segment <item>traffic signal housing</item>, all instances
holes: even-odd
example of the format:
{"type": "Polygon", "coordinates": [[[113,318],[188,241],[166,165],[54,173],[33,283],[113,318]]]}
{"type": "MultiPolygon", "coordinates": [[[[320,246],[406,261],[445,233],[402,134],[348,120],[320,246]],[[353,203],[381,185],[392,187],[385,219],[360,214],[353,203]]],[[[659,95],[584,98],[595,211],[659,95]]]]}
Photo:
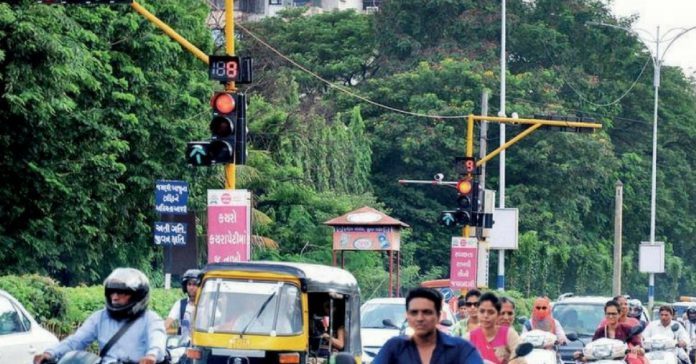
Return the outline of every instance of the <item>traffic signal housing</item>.
{"type": "Polygon", "coordinates": [[[237,94],[226,92],[219,92],[214,94],[211,100],[211,104],[213,111],[213,117],[210,124],[211,138],[208,148],[208,153],[213,163],[229,163],[234,161],[235,155],[235,133],[237,121],[237,94]]]}

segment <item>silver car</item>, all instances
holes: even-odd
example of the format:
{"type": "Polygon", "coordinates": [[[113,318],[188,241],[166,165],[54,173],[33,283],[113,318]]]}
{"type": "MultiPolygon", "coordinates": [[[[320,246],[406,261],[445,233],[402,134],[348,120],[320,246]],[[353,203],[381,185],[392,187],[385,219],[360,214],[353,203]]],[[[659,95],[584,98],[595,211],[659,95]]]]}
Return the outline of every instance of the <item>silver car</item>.
{"type": "Polygon", "coordinates": [[[31,315],[17,300],[4,290],[0,290],[0,363],[31,363],[35,355],[58,343],[57,337],[53,334],[40,326],[31,315]]]}

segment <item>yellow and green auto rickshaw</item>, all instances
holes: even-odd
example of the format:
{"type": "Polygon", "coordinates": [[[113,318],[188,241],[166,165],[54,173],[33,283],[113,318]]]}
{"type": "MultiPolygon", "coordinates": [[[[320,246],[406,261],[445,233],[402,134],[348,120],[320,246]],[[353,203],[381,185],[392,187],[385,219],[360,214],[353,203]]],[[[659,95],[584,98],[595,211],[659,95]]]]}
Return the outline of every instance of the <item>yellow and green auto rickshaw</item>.
{"type": "Polygon", "coordinates": [[[203,270],[192,328],[192,345],[187,351],[187,355],[193,364],[236,364],[277,363],[307,364],[336,362],[341,363],[360,363],[361,352],[360,331],[360,297],[357,282],[353,275],[342,269],[322,265],[278,262],[212,263],[203,270]]]}

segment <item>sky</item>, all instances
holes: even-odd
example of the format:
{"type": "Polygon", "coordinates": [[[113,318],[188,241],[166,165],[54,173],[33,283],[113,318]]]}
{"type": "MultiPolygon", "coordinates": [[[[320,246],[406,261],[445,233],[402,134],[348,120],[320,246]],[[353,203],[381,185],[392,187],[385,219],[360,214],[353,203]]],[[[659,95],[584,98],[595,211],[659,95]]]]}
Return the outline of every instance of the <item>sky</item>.
{"type": "MultiPolygon", "coordinates": [[[[642,29],[648,32],[638,31],[644,43],[648,45],[653,55],[655,50],[655,39],[658,25],[660,29],[660,42],[661,55],[672,37],[681,31],[675,30],[664,36],[670,29],[683,28],[687,29],[696,26],[696,0],[605,0],[612,3],[611,7],[615,15],[625,17],[636,13],[639,17],[633,26],[634,30],[642,29]]],[[[696,74],[696,28],[681,37],[673,43],[664,56],[664,64],[681,67],[687,75],[696,74]]]]}

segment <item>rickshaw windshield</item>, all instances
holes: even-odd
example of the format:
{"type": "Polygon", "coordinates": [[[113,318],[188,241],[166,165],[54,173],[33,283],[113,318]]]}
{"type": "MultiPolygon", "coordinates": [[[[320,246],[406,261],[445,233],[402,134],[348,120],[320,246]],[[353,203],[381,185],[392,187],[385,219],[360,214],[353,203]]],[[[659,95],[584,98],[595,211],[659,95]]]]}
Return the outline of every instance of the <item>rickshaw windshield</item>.
{"type": "Polygon", "coordinates": [[[195,330],[210,333],[232,333],[262,335],[297,335],[302,333],[302,313],[299,287],[286,282],[253,281],[247,280],[211,279],[205,281],[200,294],[196,310],[195,330]]]}

